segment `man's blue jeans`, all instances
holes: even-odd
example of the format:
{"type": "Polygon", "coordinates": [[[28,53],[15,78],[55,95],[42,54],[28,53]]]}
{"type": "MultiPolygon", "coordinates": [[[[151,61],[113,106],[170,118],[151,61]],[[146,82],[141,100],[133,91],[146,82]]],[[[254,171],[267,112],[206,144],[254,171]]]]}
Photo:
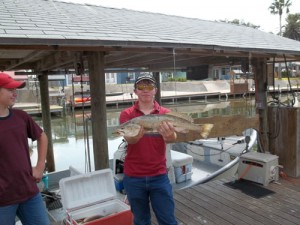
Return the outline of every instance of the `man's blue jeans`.
{"type": "Polygon", "coordinates": [[[0,206],[0,225],[15,225],[16,214],[22,223],[22,225],[50,225],[49,219],[40,193],[39,193],[32,198],[22,203],[6,206],[0,206]]]}
{"type": "Polygon", "coordinates": [[[158,221],[159,225],[177,225],[176,219],[174,213],[174,203],[173,196],[172,187],[169,180],[167,174],[163,175],[148,177],[130,177],[125,175],[123,181],[124,186],[132,211],[134,215],[134,225],[151,225],[150,203],[158,221]]]}

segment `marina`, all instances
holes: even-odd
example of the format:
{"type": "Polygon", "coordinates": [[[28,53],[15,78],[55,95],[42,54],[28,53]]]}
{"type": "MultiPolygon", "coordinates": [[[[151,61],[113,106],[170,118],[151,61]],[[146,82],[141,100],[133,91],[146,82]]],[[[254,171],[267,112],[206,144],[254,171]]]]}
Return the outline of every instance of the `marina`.
{"type": "MultiPolygon", "coordinates": [[[[293,213],[289,216],[286,208],[281,205],[276,206],[276,212],[270,212],[270,208],[273,203],[270,201],[278,202],[283,197],[281,192],[277,193],[270,188],[277,185],[281,188],[283,184],[285,189],[291,192],[290,188],[295,188],[294,195],[300,196],[299,190],[293,186],[298,186],[299,178],[292,178],[288,176],[279,178],[265,185],[247,180],[238,180],[237,170],[239,166],[240,159],[239,155],[246,148],[245,141],[238,137],[232,140],[227,136],[227,142],[219,140],[216,138],[193,142],[199,146],[213,149],[209,151],[204,149],[199,153],[202,155],[217,154],[215,158],[209,159],[216,163],[213,171],[209,171],[203,178],[203,174],[199,177],[196,165],[198,162],[194,153],[193,144],[189,148],[181,146],[174,150],[186,153],[194,158],[193,173],[189,179],[174,185],[174,196],[176,207],[176,216],[179,224],[261,224],[297,224],[298,217],[293,213]],[[224,173],[221,164],[225,168],[227,163],[231,170],[224,176],[218,176],[213,172],[219,170],[224,173]],[[255,202],[254,209],[244,203],[235,203],[241,199],[245,199],[250,202],[255,202]],[[229,152],[238,157],[229,163],[225,160],[229,152]],[[262,214],[256,217],[252,216],[258,212],[262,214]],[[241,214],[241,210],[248,211],[241,214]],[[210,174],[216,177],[210,178],[210,174]],[[260,192],[263,194],[257,198],[260,192]],[[269,208],[264,204],[270,204],[269,208]],[[243,144],[242,148],[238,147],[243,144]]],[[[240,95],[233,96],[225,100],[219,98],[220,93],[216,94],[212,93],[213,97],[209,96],[206,100],[202,97],[190,95],[191,101],[184,95],[177,93],[176,97],[178,96],[182,97],[181,103],[181,107],[177,104],[180,99],[172,99],[172,94],[165,104],[173,110],[185,113],[189,112],[192,116],[196,111],[200,117],[218,115],[228,112],[242,114],[251,114],[253,106],[248,105],[252,100],[252,94],[246,96],[240,95]]],[[[81,161],[76,160],[76,165],[71,162],[67,163],[66,159],[57,156],[58,152],[70,155],[69,159],[78,154],[76,148],[81,148],[81,152],[85,147],[81,142],[85,142],[84,134],[85,126],[80,108],[79,107],[76,111],[75,121],[69,124],[58,117],[54,117],[52,128],[55,135],[55,160],[58,164],[62,163],[68,167],[73,164],[79,173],[85,173],[87,169],[84,165],[87,161],[81,161]],[[64,137],[64,133],[75,134],[75,139],[73,151],[68,152],[66,144],[72,144],[73,140],[69,137],[64,137]],[[66,142],[60,151],[57,144],[65,142],[66,142]],[[74,129],[74,130],[63,131],[66,127],[74,129]]],[[[52,208],[48,210],[52,225],[65,224],[66,212],[60,201],[57,208],[52,208]]],[[[110,111],[108,106],[108,134],[118,123],[118,116],[121,108],[113,107],[116,110],[110,111]]],[[[111,169],[114,169],[112,161],[113,155],[122,139],[115,139],[115,144],[109,139],[111,169]]],[[[53,181],[49,173],[49,185],[52,185],[52,189],[59,193],[58,180],[53,181]]],[[[125,200],[125,195],[118,192],[118,199],[125,200]]],[[[299,209],[299,203],[292,206],[296,213],[299,209]]],[[[57,171],[64,171],[66,168],[56,165],[57,171]]],[[[153,214],[152,221],[153,225],[158,224],[153,214]]],[[[110,96],[108,97],[120,98],[119,101],[123,101],[122,96],[110,96]]],[[[89,109],[85,109],[83,113],[89,113],[89,109]]],[[[66,172],[65,176],[69,176],[71,172],[66,172]]],[[[94,168],[93,161],[90,161],[92,168],[94,168]]],[[[123,102],[122,107],[127,106],[123,102]]],[[[93,152],[91,152],[91,158],[93,158],[93,152]]],[[[87,158],[82,155],[81,159],[87,158]]],[[[199,163],[203,165],[204,161],[199,163]]]]}
{"type": "MultiPolygon", "coordinates": [[[[299,178],[285,177],[280,176],[276,182],[270,182],[266,187],[262,184],[247,180],[237,180],[237,176],[224,179],[213,180],[184,189],[174,190],[175,208],[176,216],[179,224],[238,224],[299,224],[299,217],[297,213],[300,209],[299,203],[295,200],[300,198],[299,182],[299,178]]],[[[195,108],[188,104],[185,106],[176,108],[180,111],[184,110],[192,112],[195,110],[202,111],[203,115],[211,115],[221,106],[220,103],[199,105],[195,108]]],[[[76,135],[77,139],[71,153],[67,151],[66,143],[62,149],[64,153],[73,157],[77,152],[76,148],[83,150],[84,145],[79,144],[84,137],[79,132],[83,132],[81,120],[79,116],[76,131],[76,135]]],[[[60,203],[59,208],[49,210],[49,215],[53,225],[62,225],[66,216],[65,211],[60,203]]],[[[74,128],[73,125],[65,124],[59,117],[53,120],[55,133],[55,137],[62,137],[64,133],[72,134],[72,131],[62,131],[62,123],[67,128],[74,128]]],[[[108,124],[118,125],[114,122],[118,117],[118,113],[108,112],[108,124]]],[[[226,112],[225,108],[238,105],[232,99],[220,108],[219,112],[226,112]]],[[[49,173],[49,187],[57,191],[58,187],[58,180],[54,181],[49,173]]],[[[221,144],[216,138],[214,143],[207,139],[207,146],[221,148],[221,144]]],[[[85,163],[77,160],[77,164],[73,165],[80,171],[84,172],[85,168],[78,165],[85,163]]],[[[122,139],[117,139],[114,150],[110,154],[110,160],[122,139]]],[[[57,156],[55,162],[71,165],[67,163],[66,159],[61,160],[57,156]]],[[[125,200],[125,195],[118,192],[118,199],[125,200]]],[[[154,216],[152,216],[152,225],[158,224],[154,216]]],[[[225,151],[231,146],[225,143],[223,147],[225,151]]],[[[187,186],[191,183],[188,181],[181,183],[183,186],[187,186]]],[[[245,113],[241,109],[237,110],[232,108],[231,113],[236,111],[245,113]]],[[[60,152],[57,145],[59,142],[55,145],[56,152],[60,152]]],[[[62,167],[56,166],[59,171],[64,171],[62,167]]],[[[65,176],[69,176],[70,172],[66,169],[65,176]]],[[[192,176],[196,179],[197,174],[195,172],[192,176]]],[[[69,145],[73,142],[69,136],[69,145]]],[[[214,161],[218,162],[219,154],[214,161]]],[[[239,100],[245,104],[246,100],[239,100]]],[[[80,156],[81,159],[86,157],[80,156]]],[[[108,145],[112,146],[112,142],[108,145]]]]}
{"type": "MultiPolygon", "coordinates": [[[[151,73],[159,91],[153,98],[173,111],[189,114],[195,124],[214,124],[207,138],[216,142],[217,149],[204,142],[199,132],[173,133],[175,143],[197,141],[178,152],[170,145],[169,171],[174,170],[173,185],[175,204],[175,212],[179,225],[210,224],[223,225],[266,224],[300,225],[300,143],[300,113],[298,97],[298,82],[300,75],[300,42],[284,35],[266,32],[247,25],[175,16],[164,14],[105,7],[98,5],[84,5],[58,1],[32,0],[2,1],[0,10],[5,19],[1,21],[0,34],[0,71],[15,73],[13,79],[26,79],[27,94],[34,97],[34,104],[28,99],[18,106],[29,113],[45,132],[48,139],[47,154],[41,154],[46,147],[29,139],[36,136],[24,128],[24,144],[27,134],[32,165],[36,164],[38,158],[46,162],[45,174],[38,186],[43,195],[52,225],[75,225],[84,223],[101,211],[103,217],[86,225],[133,225],[130,209],[126,204],[122,181],[118,176],[114,153],[119,149],[123,137],[112,137],[112,132],[119,123],[120,110],[133,104],[135,98],[131,86],[143,73],[151,73]],[[72,85],[83,93],[83,85],[87,84],[90,95],[73,105],[74,93],[65,95],[72,85]],[[218,166],[199,179],[196,161],[200,164],[215,162],[218,166]],[[123,224],[122,212],[110,204],[116,200],[122,201],[129,223],[123,224]],[[249,128],[257,130],[257,137],[252,139],[242,133],[249,128]],[[226,147],[226,138],[243,134],[244,142],[239,137],[226,147]],[[123,90],[107,90],[108,85],[121,84],[123,90]],[[229,151],[236,147],[239,151],[235,155],[229,151]],[[96,176],[104,171],[105,177],[96,176]],[[231,173],[224,173],[229,166],[231,173]],[[280,98],[285,91],[286,99],[280,98]],[[178,81],[184,81],[181,88],[178,81]],[[72,80],[75,75],[80,80],[72,80]]],[[[9,173],[3,173],[1,180],[11,180],[3,193],[12,192],[4,197],[13,199],[3,202],[5,206],[11,202],[21,202],[21,198],[14,197],[14,191],[22,191],[9,173]]],[[[1,160],[8,167],[14,163],[15,171],[20,171],[23,165],[8,154],[12,149],[2,140],[8,157],[1,160]]],[[[2,115],[7,115],[7,102],[3,100],[2,115]]],[[[140,86],[140,90],[154,90],[153,86],[147,88],[140,86]]],[[[27,208],[30,216],[38,211],[27,208]]],[[[30,168],[28,160],[23,160],[27,165],[29,178],[30,168]]],[[[159,225],[153,215],[151,224],[159,225]]],[[[7,128],[2,125],[2,132],[6,132],[7,128]]],[[[31,192],[29,186],[23,193],[31,192]]],[[[24,92],[19,97],[27,97],[24,92]]],[[[18,128],[12,124],[10,128],[18,128]]]]}

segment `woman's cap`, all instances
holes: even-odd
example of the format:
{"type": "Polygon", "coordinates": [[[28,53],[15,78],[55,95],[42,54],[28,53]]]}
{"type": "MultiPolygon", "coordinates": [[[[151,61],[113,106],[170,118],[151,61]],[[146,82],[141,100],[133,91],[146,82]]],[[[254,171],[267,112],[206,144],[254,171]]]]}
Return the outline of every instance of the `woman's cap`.
{"type": "Polygon", "coordinates": [[[0,72],[0,88],[13,89],[17,88],[21,88],[25,87],[26,84],[25,81],[17,81],[12,78],[12,77],[7,74],[2,72],[1,74],[0,72]]]}

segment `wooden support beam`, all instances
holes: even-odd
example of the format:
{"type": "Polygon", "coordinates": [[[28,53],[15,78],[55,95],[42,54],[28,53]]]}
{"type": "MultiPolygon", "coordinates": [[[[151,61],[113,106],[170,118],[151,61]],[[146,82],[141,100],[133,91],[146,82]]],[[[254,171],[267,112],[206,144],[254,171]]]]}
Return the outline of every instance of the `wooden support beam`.
{"type": "Polygon", "coordinates": [[[58,51],[54,53],[44,57],[39,61],[38,61],[36,70],[39,71],[53,70],[57,68],[64,68],[66,64],[73,65],[75,54],[74,52],[64,52],[58,51]]]}
{"type": "Polygon", "coordinates": [[[90,81],[91,103],[92,124],[93,140],[93,148],[94,154],[95,170],[105,169],[109,167],[108,147],[107,125],[106,116],[106,97],[105,84],[104,61],[104,52],[90,52],[88,55],[88,64],[90,81]]]}
{"type": "Polygon", "coordinates": [[[12,61],[11,60],[12,64],[6,67],[5,70],[13,70],[18,67],[18,66],[28,62],[29,61],[35,58],[40,56],[42,53],[38,51],[34,51],[28,55],[24,58],[20,59],[16,61],[12,61]]]}
{"type": "Polygon", "coordinates": [[[53,150],[52,132],[51,125],[51,116],[49,98],[48,76],[46,72],[45,73],[42,75],[38,76],[39,81],[40,85],[41,105],[42,111],[42,118],[44,131],[46,134],[48,138],[47,162],[48,172],[54,172],[55,170],[55,166],[53,150]]]}
{"type": "Polygon", "coordinates": [[[157,90],[158,88],[156,95],[155,94],[155,99],[161,106],[161,93],[160,78],[160,73],[158,72],[153,72],[153,75],[156,80],[157,86],[157,90]]]}
{"type": "Polygon", "coordinates": [[[279,164],[283,166],[283,171],[289,176],[296,177],[300,177],[300,108],[296,107],[287,107],[269,106],[268,111],[270,131],[269,136],[270,140],[270,152],[275,155],[279,156],[279,164]]]}
{"type": "Polygon", "coordinates": [[[252,65],[255,82],[256,105],[257,111],[259,115],[260,121],[260,129],[259,127],[260,138],[262,149],[258,149],[262,152],[269,152],[269,132],[268,119],[267,112],[268,114],[267,105],[267,74],[266,67],[267,69],[266,63],[267,63],[266,59],[264,59],[254,58],[252,61],[252,65]]]}

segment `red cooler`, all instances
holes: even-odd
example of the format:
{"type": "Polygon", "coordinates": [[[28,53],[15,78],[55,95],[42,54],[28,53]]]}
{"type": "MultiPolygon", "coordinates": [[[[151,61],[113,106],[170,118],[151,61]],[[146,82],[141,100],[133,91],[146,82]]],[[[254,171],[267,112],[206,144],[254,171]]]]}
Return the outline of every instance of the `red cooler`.
{"type": "Polygon", "coordinates": [[[82,224],[89,225],[133,225],[133,216],[130,210],[130,206],[116,198],[116,192],[112,170],[110,169],[105,169],[84,174],[77,175],[70,177],[61,179],[59,183],[60,187],[62,202],[63,206],[66,211],[67,216],[66,220],[68,225],[78,225],[82,224]]]}

